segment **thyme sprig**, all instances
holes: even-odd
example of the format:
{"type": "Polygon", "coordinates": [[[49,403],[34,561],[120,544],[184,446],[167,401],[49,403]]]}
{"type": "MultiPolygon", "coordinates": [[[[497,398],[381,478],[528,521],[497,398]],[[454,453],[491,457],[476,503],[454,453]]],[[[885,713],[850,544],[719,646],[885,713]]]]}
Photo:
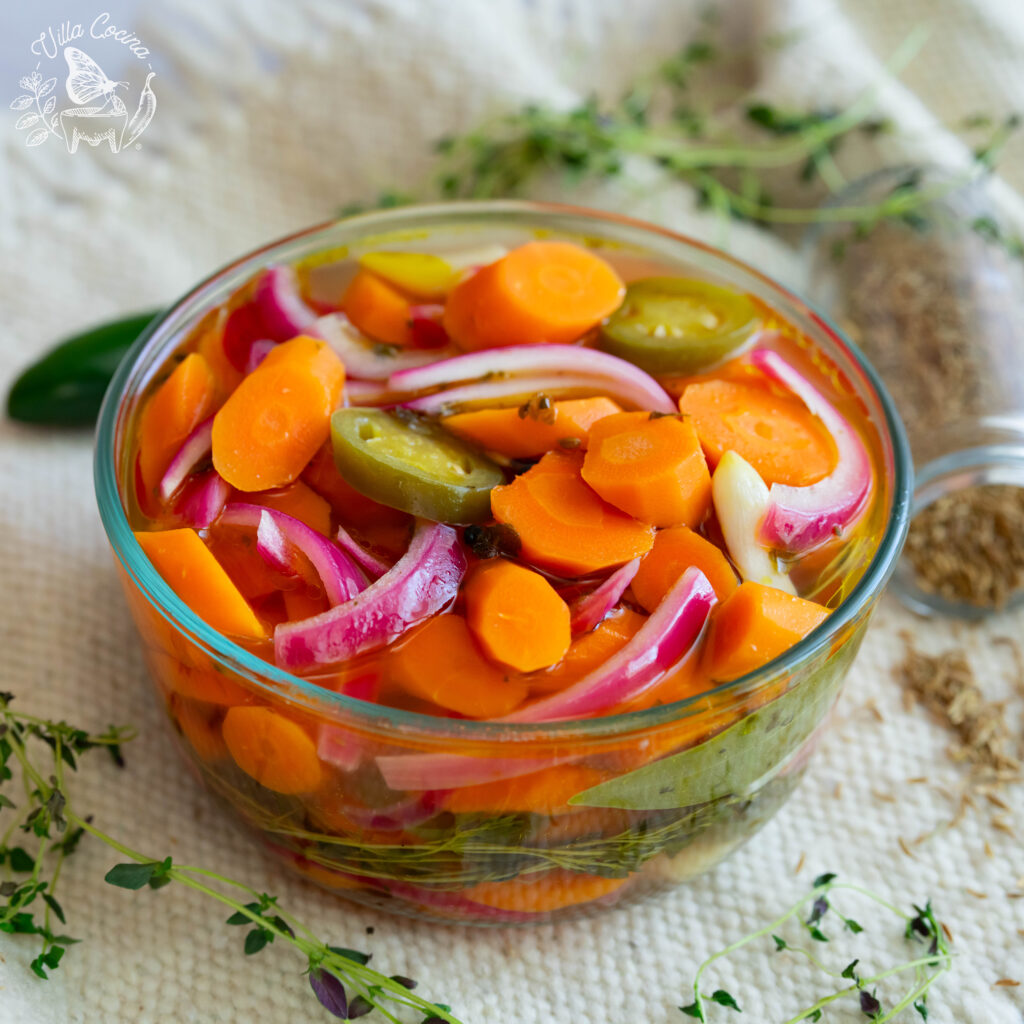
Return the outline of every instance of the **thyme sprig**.
{"type": "MultiPolygon", "coordinates": [[[[713,22],[677,54],[633,82],[617,100],[606,104],[591,96],[570,109],[535,103],[486,121],[464,133],[444,137],[436,142],[436,162],[424,184],[410,191],[393,189],[382,192],[374,204],[352,203],[341,210],[342,216],[374,206],[384,208],[432,198],[497,198],[524,194],[536,180],[552,173],[566,174],[570,183],[614,180],[627,175],[632,159],[654,161],[668,179],[694,187],[699,203],[726,219],[745,220],[770,228],[826,222],[850,223],[866,229],[887,219],[906,220],[947,192],[991,170],[1019,119],[974,119],[967,129],[987,132],[960,177],[939,187],[902,189],[873,204],[787,206],[776,204],[772,186],[788,173],[803,186],[822,184],[834,194],[847,184],[837,159],[845,142],[856,136],[873,138],[894,128],[876,112],[877,87],[870,87],[844,108],[821,107],[803,111],[787,110],[765,102],[706,104],[713,63],[732,56],[713,36],[713,22]],[[753,140],[736,129],[737,116],[754,134],[753,140]]],[[[886,71],[897,76],[925,44],[929,30],[922,26],[911,32],[890,59],[886,71]]]]}
{"type": "Polygon", "coordinates": [[[946,931],[938,921],[929,901],[924,907],[914,905],[910,914],[862,887],[837,881],[836,874],[826,873],[815,879],[812,889],[777,919],[713,954],[698,967],[693,984],[694,1002],[678,1008],[684,1015],[707,1022],[711,1003],[742,1012],[736,998],[726,990],[717,989],[710,996],[700,991],[703,976],[715,963],[757,940],[771,937],[776,952],[788,951],[806,959],[824,974],[840,983],[839,988],[823,996],[784,1022],[788,1024],[820,1021],[827,1007],[841,999],[854,999],[865,1017],[880,1024],[892,1020],[911,1005],[923,1021],[928,1019],[927,994],[934,982],[951,967],[952,959],[946,931]],[[821,926],[829,915],[842,924],[843,930],[857,935],[865,930],[858,921],[841,913],[829,898],[837,889],[853,892],[870,900],[903,923],[904,938],[921,951],[904,962],[865,976],[858,973],[859,958],[851,961],[840,971],[828,966],[811,950],[792,943],[779,935],[787,923],[796,919],[812,942],[827,943],[831,941],[821,926]],[[877,986],[886,979],[908,973],[912,974],[908,988],[886,1009],[878,995],[877,986]],[[808,904],[811,912],[803,917],[808,904]]]}
{"type": "Polygon", "coordinates": [[[63,722],[55,722],[11,710],[12,693],[0,693],[0,887],[7,904],[0,905],[0,932],[36,936],[41,948],[30,967],[43,980],[59,965],[68,947],[79,940],[55,931],[55,923],[65,924],[65,912],[55,895],[64,859],[73,852],[84,835],[92,836],[127,859],[108,870],[104,881],[126,890],[159,889],[174,883],[197,892],[231,910],[227,925],[247,927],[242,946],[246,956],[254,955],[278,939],[303,956],[311,989],[323,1006],[336,1018],[352,1020],[376,1010],[384,1019],[400,1024],[399,1012],[415,1010],[423,1024],[461,1024],[447,1005],[427,1001],[412,991],[417,982],[401,975],[387,975],[368,966],[371,954],[329,944],[278,904],[278,898],[203,867],[178,864],[170,857],[155,857],[131,848],[98,828],[89,817],[78,814],[66,784],[66,769],[77,770],[77,756],[92,749],[106,749],[118,765],[124,765],[119,746],[134,737],[134,730],[112,727],[97,736],[63,722]],[[25,793],[16,800],[3,789],[15,786],[19,776],[25,793]],[[34,841],[16,845],[22,834],[34,841]]]}

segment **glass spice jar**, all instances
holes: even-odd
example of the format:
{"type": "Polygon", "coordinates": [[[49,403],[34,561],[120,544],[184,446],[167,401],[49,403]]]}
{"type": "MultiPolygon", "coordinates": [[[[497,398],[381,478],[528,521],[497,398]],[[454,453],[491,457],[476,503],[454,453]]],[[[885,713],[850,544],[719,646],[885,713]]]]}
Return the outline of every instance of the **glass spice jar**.
{"type": "Polygon", "coordinates": [[[856,208],[866,212],[894,196],[914,192],[929,198],[897,219],[883,219],[870,226],[826,221],[815,225],[805,237],[804,252],[810,270],[808,297],[837,321],[879,371],[905,422],[915,464],[915,488],[910,533],[893,585],[903,602],[917,611],[975,619],[1024,603],[1024,253],[1008,232],[982,181],[964,182],[964,176],[938,168],[917,169],[889,168],[854,182],[830,200],[823,209],[856,208]]]}

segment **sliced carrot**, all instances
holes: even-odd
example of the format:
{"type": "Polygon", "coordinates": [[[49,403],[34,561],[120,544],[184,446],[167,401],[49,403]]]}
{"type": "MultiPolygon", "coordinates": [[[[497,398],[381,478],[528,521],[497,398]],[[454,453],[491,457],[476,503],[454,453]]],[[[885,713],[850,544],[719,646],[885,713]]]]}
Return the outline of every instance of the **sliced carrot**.
{"type": "Polygon", "coordinates": [[[734,450],[753,466],[768,484],[777,483],[792,486],[806,486],[826,476],[835,467],[836,455],[833,443],[818,421],[799,400],[778,394],[768,386],[724,380],[712,380],[688,385],[679,402],[681,412],[692,418],[709,463],[714,468],[727,450],[734,450]]]}
{"type": "Polygon", "coordinates": [[[331,534],[331,507],[328,501],[299,479],[285,487],[253,494],[250,498],[252,502],[284,513],[298,519],[314,530],[326,536],[331,534]]]}
{"type": "Polygon", "coordinates": [[[303,480],[315,491],[329,502],[339,519],[347,525],[366,526],[373,524],[405,526],[411,523],[412,517],[402,511],[385,506],[365,496],[348,484],[340,474],[335,463],[329,439],[313,456],[302,475],[303,480]]]}
{"type": "Polygon", "coordinates": [[[444,315],[444,327],[458,348],[470,350],[526,344],[574,342],[620,305],[625,287],[615,270],[607,262],[585,248],[568,242],[538,241],[524,244],[456,285],[449,296],[444,315]]]}
{"type": "Polygon", "coordinates": [[[209,319],[209,323],[203,330],[196,345],[196,350],[204,357],[213,375],[221,399],[225,398],[236,388],[243,378],[244,374],[232,364],[226,352],[224,342],[224,324],[227,318],[223,309],[217,309],[216,316],[209,319]]]}
{"type": "Polygon", "coordinates": [[[322,771],[315,744],[303,727],[289,718],[264,706],[230,707],[225,715],[222,728],[224,740],[232,757],[241,769],[266,788],[282,794],[307,793],[317,788],[321,781],[322,771]]]}
{"type": "Polygon", "coordinates": [[[595,769],[580,765],[557,765],[513,779],[505,779],[478,785],[463,787],[452,791],[444,800],[444,808],[452,813],[530,813],[548,815],[565,810],[571,797],[601,782],[605,776],[595,769]]]}
{"type": "Polygon", "coordinates": [[[213,410],[217,391],[216,382],[208,364],[201,354],[194,352],[184,358],[165,381],[159,386],[147,403],[140,417],[138,432],[139,442],[139,469],[146,492],[151,492],[157,487],[163,474],[183,442],[199,423],[208,417],[213,410]]]}
{"type": "Polygon", "coordinates": [[[411,301],[397,289],[369,271],[360,270],[352,279],[342,298],[342,307],[347,317],[359,331],[378,342],[405,347],[411,344],[411,301]]]}
{"type": "Polygon", "coordinates": [[[214,763],[228,757],[228,751],[221,732],[218,708],[182,698],[172,694],[169,709],[183,736],[200,760],[210,763],[214,763]]]}
{"type": "Polygon", "coordinates": [[[467,621],[478,643],[489,657],[520,672],[527,672],[551,666],[563,658],[571,641],[570,614],[568,606],[548,580],[533,570],[501,558],[480,562],[463,586],[467,621]]]}
{"type": "Polygon", "coordinates": [[[143,551],[159,573],[181,600],[214,629],[229,635],[262,638],[266,635],[264,628],[234,583],[196,532],[188,528],[154,532],[136,532],[135,537],[143,551]]]}
{"type": "Polygon", "coordinates": [[[723,600],[737,588],[738,581],[735,571],[722,551],[714,544],[686,526],[680,526],[659,531],[650,550],[641,561],[638,571],[631,584],[634,596],[648,612],[653,612],[671,587],[687,568],[694,566],[701,570],[710,582],[719,601],[723,600]]]}
{"type": "Polygon", "coordinates": [[[661,527],[684,525],[695,527],[703,520],[711,506],[711,477],[694,425],[673,416],[653,417],[647,412],[624,412],[602,419],[592,427],[582,470],[583,479],[605,500],[640,520],[661,527]]]}
{"type": "Polygon", "coordinates": [[[560,663],[545,671],[534,673],[528,680],[531,697],[555,692],[577,681],[598,668],[631,639],[646,620],[646,616],[627,608],[619,608],[606,617],[596,628],[576,638],[560,663]]]}
{"type": "Polygon", "coordinates": [[[510,677],[486,659],[479,648],[465,619],[456,614],[442,614],[424,624],[392,651],[389,668],[392,681],[414,697],[473,718],[484,719],[500,717],[509,713],[522,702],[526,694],[526,684],[510,677]]]}
{"type": "Polygon", "coordinates": [[[212,443],[214,467],[226,481],[244,492],[284,486],[297,478],[329,435],[329,419],[339,400],[344,380],[344,365],[323,341],[300,335],[273,348],[258,367],[243,380],[214,417],[212,443]]]}
{"type": "Polygon", "coordinates": [[[704,653],[704,665],[712,680],[717,683],[737,678],[761,667],[790,648],[828,617],[829,610],[815,603],[751,581],[745,581],[713,611],[710,630],[704,653]]]}
{"type": "Polygon", "coordinates": [[[622,411],[619,404],[604,396],[590,398],[555,401],[546,413],[524,415],[519,408],[485,409],[451,415],[442,420],[442,425],[457,435],[481,447],[514,458],[533,458],[560,447],[586,450],[590,427],[598,420],[622,411]]]}
{"type": "Polygon", "coordinates": [[[611,894],[628,882],[629,878],[611,878],[575,873],[560,868],[543,874],[530,874],[506,881],[480,883],[462,891],[461,895],[466,899],[503,910],[536,913],[546,913],[589,902],[611,894]]]}
{"type": "Polygon", "coordinates": [[[253,695],[227,674],[212,664],[208,666],[197,666],[188,664],[169,652],[148,649],[146,655],[151,671],[161,684],[179,696],[211,705],[223,707],[252,703],[254,699],[253,695]]]}
{"type": "Polygon", "coordinates": [[[654,530],[603,501],[584,481],[581,475],[583,454],[551,451],[533,467],[507,485],[496,487],[491,493],[492,513],[497,520],[514,528],[521,540],[523,558],[568,576],[577,576],[624,563],[647,552],[653,543],[654,530]]]}

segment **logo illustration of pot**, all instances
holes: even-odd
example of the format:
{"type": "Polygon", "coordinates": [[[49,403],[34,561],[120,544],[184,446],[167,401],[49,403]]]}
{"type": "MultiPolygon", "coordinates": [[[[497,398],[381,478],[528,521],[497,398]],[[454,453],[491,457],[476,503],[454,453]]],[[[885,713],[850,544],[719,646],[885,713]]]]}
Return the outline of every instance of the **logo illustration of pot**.
{"type": "Polygon", "coordinates": [[[63,138],[70,154],[76,152],[81,141],[94,148],[106,143],[114,154],[133,144],[145,130],[155,113],[156,97],[150,84],[156,73],[150,72],[141,91],[136,112],[129,121],[127,106],[116,93],[118,88],[127,87],[128,83],[112,81],[89,55],[77,47],[67,46],[62,50],[69,69],[64,89],[74,105],[56,113],[55,78],[44,79],[38,71],[22,78],[19,83],[26,92],[11,103],[11,109],[24,112],[15,125],[19,130],[32,128],[25,140],[28,146],[40,145],[52,135],[63,138]]]}

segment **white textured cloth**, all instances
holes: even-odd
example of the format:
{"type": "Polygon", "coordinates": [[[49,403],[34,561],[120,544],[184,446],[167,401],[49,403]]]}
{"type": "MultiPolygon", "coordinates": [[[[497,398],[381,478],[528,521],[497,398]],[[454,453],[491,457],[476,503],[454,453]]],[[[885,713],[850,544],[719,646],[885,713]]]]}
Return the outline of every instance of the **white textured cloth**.
{"type": "MultiPolygon", "coordinates": [[[[333,943],[372,950],[376,967],[417,977],[425,996],[451,1004],[468,1024],[612,1024],[679,1021],[695,968],[705,955],[772,919],[827,869],[907,905],[930,897],[955,937],[956,964],[930,997],[931,1021],[941,1024],[1020,1024],[1024,988],[992,987],[1000,977],[1024,981],[1024,901],[1006,898],[1024,888],[1024,846],[990,824],[994,812],[1024,827],[1024,791],[1007,791],[1008,813],[985,805],[908,856],[898,845],[951,818],[960,774],[943,753],[950,737],[920,710],[904,711],[891,671],[901,652],[897,630],[909,627],[926,650],[962,643],[991,696],[1010,691],[1011,661],[992,636],[1024,634],[1019,613],[968,629],[914,619],[889,599],[883,602],[846,686],[839,717],[796,795],[756,838],[712,874],[655,901],[580,923],[535,929],[482,931],[409,922],[335,900],[282,872],[216,810],[180,761],[149,685],[95,509],[89,437],[4,424],[0,425],[0,641],[3,683],[24,709],[100,728],[113,721],[139,727],[124,772],[91,754],[73,783],[76,805],[132,846],[230,874],[269,891],[333,943]],[[882,720],[862,709],[871,700],[882,720]]],[[[27,148],[11,114],[0,119],[0,381],[5,383],[55,338],[103,318],[164,303],[235,254],[333,214],[344,202],[418,180],[432,139],[533,99],[570,103],[595,88],[607,95],[691,38],[699,5],[662,0],[396,0],[275,4],[183,0],[137,8],[131,27],[152,51],[158,109],[137,150],[68,152],[54,143],[27,148]]],[[[220,908],[187,891],[126,893],[100,881],[117,856],[88,840],[68,863],[60,894],[76,944],[47,984],[30,974],[31,942],[0,936],[0,1024],[288,1021],[328,1019],[313,1001],[298,961],[279,944],[248,960],[220,908]]],[[[939,125],[980,109],[999,114],[1024,102],[1024,5],[1000,0],[732,0],[724,30],[738,47],[764,33],[800,28],[804,35],[786,51],[754,54],[744,64],[747,87],[782,103],[845,102],[871,82],[881,82],[880,103],[905,129],[892,150],[949,156],[962,146],[939,125]],[[933,35],[898,83],[884,82],[883,62],[915,24],[930,20],[933,35]]],[[[824,992],[821,977],[761,945],[722,963],[708,985],[733,991],[746,1013],[741,1019],[722,1009],[714,1019],[779,1022],[824,992]]],[[[721,242],[775,275],[799,282],[800,266],[793,252],[759,232],[734,226],[724,240],[681,190],[591,189],[572,198],[644,215],[721,242]]],[[[841,968],[852,956],[901,952],[897,925],[851,904],[870,932],[825,949],[841,968]]],[[[36,60],[27,50],[42,24],[18,48],[5,38],[10,91],[36,60]]],[[[1024,189],[1024,149],[1016,141],[1004,161],[1009,186],[1024,189]]],[[[91,18],[83,3],[40,5],[40,19],[91,18]]],[[[852,1009],[828,1019],[865,1019],[852,1009]]]]}

